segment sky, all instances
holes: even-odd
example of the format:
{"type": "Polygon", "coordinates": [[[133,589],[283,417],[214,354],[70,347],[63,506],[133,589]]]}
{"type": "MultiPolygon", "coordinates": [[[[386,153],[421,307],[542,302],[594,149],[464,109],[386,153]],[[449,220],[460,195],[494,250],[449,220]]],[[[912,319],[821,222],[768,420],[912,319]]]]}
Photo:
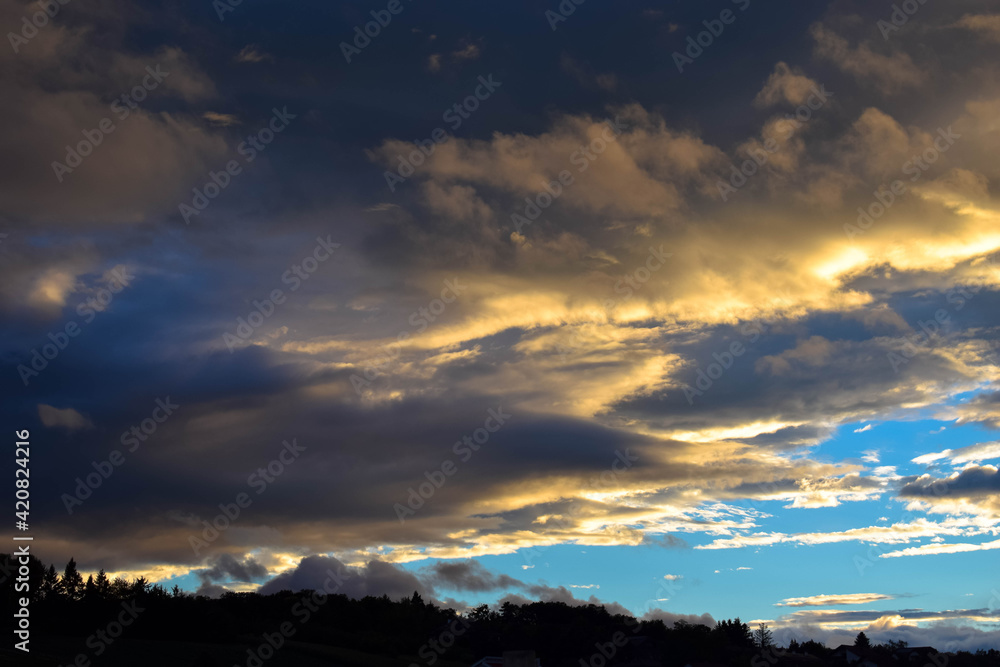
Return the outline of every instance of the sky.
{"type": "Polygon", "coordinates": [[[953,650],[1000,646],[1000,395],[997,333],[1000,278],[1000,13],[988,1],[869,3],[857,1],[515,2],[508,3],[185,1],[161,4],[95,0],[50,5],[0,0],[0,154],[0,304],[2,419],[8,430],[30,430],[33,550],[43,561],[138,577],[206,595],[320,587],[329,568],[348,568],[348,595],[421,596],[456,609],[527,599],[602,604],[635,616],[712,624],[727,617],[769,624],[779,641],[813,638],[836,646],[858,634],[953,650]]]}

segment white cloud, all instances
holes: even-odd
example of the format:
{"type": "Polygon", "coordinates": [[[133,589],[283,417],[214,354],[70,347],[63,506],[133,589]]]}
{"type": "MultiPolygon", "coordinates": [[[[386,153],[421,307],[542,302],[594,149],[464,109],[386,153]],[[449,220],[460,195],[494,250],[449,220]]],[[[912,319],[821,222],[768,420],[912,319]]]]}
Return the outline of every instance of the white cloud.
{"type": "Polygon", "coordinates": [[[796,106],[801,105],[818,87],[817,83],[800,72],[791,68],[785,62],[779,62],[763,88],[758,94],[754,101],[755,106],[768,107],[783,102],[796,106]]]}
{"type": "Polygon", "coordinates": [[[901,550],[880,554],[879,558],[893,558],[907,556],[946,554],[1000,549],[1000,539],[988,542],[978,544],[966,543],[952,543],[948,544],[940,543],[935,543],[912,547],[901,550]]]}
{"type": "Polygon", "coordinates": [[[992,41],[1000,42],[1000,14],[990,15],[973,15],[969,14],[962,17],[954,26],[964,28],[979,33],[985,38],[992,41]]]}
{"type": "Polygon", "coordinates": [[[940,452],[925,454],[912,459],[912,462],[922,465],[926,465],[944,459],[948,459],[954,464],[960,464],[971,463],[1000,458],[1000,440],[986,443],[980,443],[956,449],[946,449],[940,452]]]}
{"type": "Polygon", "coordinates": [[[987,517],[979,522],[969,517],[952,517],[936,523],[925,519],[918,519],[909,523],[900,523],[889,526],[871,526],[827,533],[818,532],[810,533],[787,534],[778,532],[736,536],[731,538],[721,538],[704,545],[696,545],[694,549],[725,549],[752,546],[763,546],[785,543],[804,545],[816,545],[856,541],[869,543],[892,544],[906,543],[921,538],[930,538],[940,535],[967,536],[989,532],[994,529],[987,517]]]}
{"type": "Polygon", "coordinates": [[[38,404],[38,413],[43,425],[50,428],[55,427],[65,428],[70,431],[89,429],[93,428],[92,422],[86,417],[79,412],[71,408],[60,409],[46,404],[38,404]]]}
{"type": "Polygon", "coordinates": [[[882,600],[893,599],[894,596],[870,593],[862,593],[858,594],[827,594],[805,597],[786,598],[774,606],[798,607],[866,604],[882,600]]]}
{"type": "Polygon", "coordinates": [[[273,62],[274,58],[269,54],[260,51],[256,45],[251,44],[244,47],[235,58],[235,62],[246,63],[257,63],[265,61],[269,61],[273,62]]]}

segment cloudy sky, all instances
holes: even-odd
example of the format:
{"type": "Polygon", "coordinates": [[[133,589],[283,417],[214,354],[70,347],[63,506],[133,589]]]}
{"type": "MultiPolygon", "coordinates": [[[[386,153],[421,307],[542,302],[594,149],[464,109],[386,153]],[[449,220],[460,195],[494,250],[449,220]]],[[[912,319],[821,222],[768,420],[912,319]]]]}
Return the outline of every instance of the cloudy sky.
{"type": "Polygon", "coordinates": [[[318,586],[332,565],[351,569],[350,594],[423,595],[458,608],[508,599],[597,600],[638,615],[706,622],[735,616],[769,622],[777,636],[842,641],[863,629],[875,638],[961,649],[1000,645],[1000,472],[997,308],[1000,303],[1000,13],[986,0],[910,4],[894,14],[891,3],[777,1],[457,4],[187,1],[143,6],[112,0],[79,0],[59,6],[0,0],[0,20],[9,43],[0,48],[0,318],[4,424],[31,432],[32,534],[42,560],[150,578],[204,594],[318,586]]]}

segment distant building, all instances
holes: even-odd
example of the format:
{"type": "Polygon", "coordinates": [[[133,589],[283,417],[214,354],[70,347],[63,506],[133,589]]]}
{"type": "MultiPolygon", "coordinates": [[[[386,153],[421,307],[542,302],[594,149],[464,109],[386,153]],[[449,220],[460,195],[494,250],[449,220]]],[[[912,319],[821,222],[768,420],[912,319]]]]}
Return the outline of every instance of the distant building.
{"type": "Polygon", "coordinates": [[[851,645],[840,645],[835,650],[832,659],[834,664],[841,665],[847,665],[853,667],[886,667],[890,664],[895,664],[895,661],[886,661],[875,654],[869,649],[865,649],[851,645]]]}
{"type": "Polygon", "coordinates": [[[894,648],[890,656],[872,649],[866,649],[850,645],[842,645],[836,648],[833,655],[833,664],[854,667],[924,667],[945,664],[939,659],[934,659],[940,653],[931,646],[894,648]]]}
{"type": "Polygon", "coordinates": [[[938,651],[932,647],[926,646],[921,647],[907,647],[894,650],[894,656],[897,660],[897,664],[901,665],[919,665],[922,667],[926,664],[938,664],[938,661],[931,660],[932,657],[937,655],[938,651]]]}

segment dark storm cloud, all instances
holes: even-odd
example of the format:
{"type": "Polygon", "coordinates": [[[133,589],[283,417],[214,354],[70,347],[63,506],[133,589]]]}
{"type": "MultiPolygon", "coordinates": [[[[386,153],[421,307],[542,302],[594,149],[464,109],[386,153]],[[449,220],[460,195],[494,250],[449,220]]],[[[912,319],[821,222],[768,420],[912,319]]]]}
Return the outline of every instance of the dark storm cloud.
{"type": "MultiPolygon", "coordinates": [[[[350,392],[345,371],[320,371],[258,347],[204,357],[186,367],[142,360],[141,349],[131,352],[126,344],[120,365],[110,365],[104,351],[102,366],[69,375],[57,365],[47,372],[61,387],[65,404],[83,409],[101,427],[94,433],[72,435],[73,454],[52,462],[44,479],[53,481],[51,492],[42,494],[52,525],[63,524],[64,550],[80,554],[70,545],[95,531],[114,539],[104,515],[141,498],[135,517],[124,519],[147,537],[119,545],[144,559],[198,562],[188,543],[198,523],[180,524],[169,516],[211,518],[240,491],[247,491],[247,477],[276,456],[283,440],[295,436],[307,449],[304,466],[291,466],[215,547],[229,549],[259,538],[277,547],[318,523],[338,527],[345,547],[359,547],[370,541],[441,541],[440,529],[463,504],[489,497],[516,480],[571,474],[585,480],[599,478],[615,460],[616,452],[632,446],[640,458],[628,474],[635,480],[685,485],[716,476],[758,475],[754,461],[728,461],[725,470],[696,465],[651,466],[644,455],[651,443],[643,438],[579,421],[519,413],[424,506],[417,517],[400,526],[392,509],[447,458],[458,460],[451,446],[482,423],[488,409],[503,406],[503,397],[458,397],[448,406],[410,400],[374,409],[307,399],[299,392],[332,384],[350,392]],[[183,407],[71,517],[66,515],[59,495],[73,492],[76,478],[92,472],[91,460],[104,460],[124,430],[148,416],[154,396],[141,395],[155,384],[183,407]],[[87,403],[84,380],[91,374],[100,374],[117,400],[87,403]],[[277,540],[265,527],[284,525],[285,539],[277,540]],[[303,492],[317,500],[303,506],[303,492]],[[197,466],[185,463],[193,456],[197,466]]],[[[566,510],[567,504],[546,503],[503,512],[502,532],[530,528],[538,516],[566,510]]],[[[624,521],[633,510],[588,501],[576,504],[595,516],[613,509],[624,521]]],[[[98,342],[116,350],[116,324],[116,315],[106,312],[108,337],[98,342]]],[[[98,351],[96,336],[94,346],[80,347],[81,354],[98,351]]],[[[675,444],[678,455],[689,445],[675,444]]]]}
{"type": "MultiPolygon", "coordinates": [[[[248,492],[255,502],[215,546],[240,544],[242,531],[280,524],[293,541],[297,530],[318,522],[328,525],[346,548],[362,547],[371,538],[363,536],[373,530],[381,541],[441,540],[436,517],[451,517],[456,507],[490,495],[515,480],[559,474],[600,476],[626,446],[643,447],[642,439],[568,420],[548,420],[526,413],[519,414],[465,463],[452,451],[456,441],[482,424],[488,409],[501,406],[492,397],[468,398],[445,409],[421,401],[396,404],[377,411],[309,402],[279,382],[271,395],[250,393],[240,400],[200,402],[183,385],[169,395],[181,408],[133,453],[126,453],[126,464],[68,516],[59,497],[74,493],[77,478],[93,472],[91,460],[105,460],[111,448],[122,449],[114,432],[73,435],[77,453],[53,464],[44,477],[53,482],[49,491],[39,491],[49,521],[62,526],[61,542],[70,543],[95,531],[146,558],[164,558],[173,562],[198,562],[188,540],[202,529],[195,517],[211,519],[240,492],[248,492]],[[438,470],[446,458],[455,461],[461,471],[430,498],[415,520],[400,525],[392,504],[407,502],[408,490],[426,482],[426,472],[438,470]],[[301,461],[290,465],[258,498],[247,478],[279,456],[283,441],[294,437],[306,449],[301,461]],[[136,507],[135,514],[118,518],[115,530],[103,518],[124,502],[136,507]],[[132,525],[142,538],[118,539],[122,522],[132,525]],[[192,455],[198,462],[194,467],[186,462],[192,455]],[[303,493],[314,499],[303,504],[303,493]],[[169,517],[188,517],[183,523],[169,517]]],[[[236,358],[244,372],[267,372],[257,364],[267,356],[248,353],[236,358]]],[[[264,533],[258,537],[280,545],[264,533]]]]}
{"type": "Polygon", "coordinates": [[[973,397],[966,403],[960,407],[961,421],[966,422],[979,423],[989,428],[1000,428],[1000,392],[991,391],[973,397]]]}
{"type": "MultiPolygon", "coordinates": [[[[415,574],[391,563],[372,561],[361,567],[348,567],[335,557],[311,556],[302,560],[295,569],[278,575],[264,584],[259,591],[265,595],[283,590],[322,590],[325,583],[331,579],[331,572],[340,575],[338,593],[354,598],[387,595],[393,599],[409,597],[416,592],[427,601],[442,604],[435,596],[438,589],[477,593],[513,588],[522,589],[527,597],[511,593],[502,597],[498,603],[527,604],[536,600],[560,602],[573,606],[602,605],[612,614],[633,615],[619,603],[604,601],[593,595],[585,599],[578,598],[565,586],[552,587],[543,583],[529,584],[508,576],[491,572],[475,561],[441,561],[422,569],[415,574]]],[[[464,605],[448,598],[447,602],[451,607],[464,605]]]]}
{"type": "Polygon", "coordinates": [[[470,560],[468,561],[439,561],[427,567],[422,573],[424,580],[437,587],[455,590],[475,592],[483,592],[509,588],[519,588],[524,586],[523,582],[506,575],[489,572],[479,561],[470,560]]]}
{"type": "Polygon", "coordinates": [[[240,561],[228,554],[222,554],[211,561],[211,568],[195,571],[204,583],[228,580],[242,582],[253,582],[263,580],[267,575],[267,569],[250,555],[244,561],[240,561]]]}
{"type": "Polygon", "coordinates": [[[1000,494],[1000,472],[993,466],[968,467],[956,475],[945,479],[935,479],[925,476],[906,483],[899,491],[899,495],[903,497],[930,498],[943,498],[958,497],[973,498],[1000,494]]]}
{"type": "Polygon", "coordinates": [[[368,596],[388,595],[391,599],[408,598],[416,592],[426,599],[433,600],[434,591],[414,575],[395,565],[378,561],[371,561],[362,567],[349,568],[335,557],[311,556],[301,560],[295,569],[281,574],[266,582],[260,589],[261,594],[270,594],[285,590],[296,592],[302,590],[324,590],[324,583],[331,580],[331,572],[340,576],[338,593],[358,599],[368,596]]]}
{"type": "MultiPolygon", "coordinates": [[[[223,155],[225,141],[171,107],[171,103],[196,104],[216,96],[213,84],[184,50],[164,46],[133,52],[120,48],[126,24],[141,14],[122,3],[115,3],[122,14],[114,17],[93,11],[78,14],[74,7],[61,13],[15,52],[5,48],[0,56],[3,65],[0,80],[7,92],[0,103],[0,124],[13,130],[0,133],[0,144],[9,159],[3,165],[0,205],[14,220],[78,223],[140,222],[169,208],[188,180],[223,155]],[[88,52],[87,64],[68,55],[80,50],[88,52]],[[94,39],[98,31],[104,39],[94,39]]],[[[14,0],[4,0],[0,9],[5,25],[16,25],[30,6],[14,0]]]]}
{"type": "MultiPolygon", "coordinates": [[[[57,118],[38,117],[12,146],[27,146],[32,138],[56,151],[103,115],[106,100],[130,88],[148,60],[158,58],[173,67],[164,85],[172,97],[155,99],[158,89],[143,106],[154,111],[164,110],[187,131],[174,133],[178,146],[157,140],[170,125],[144,115],[136,128],[123,127],[67,188],[56,188],[48,182],[49,159],[26,159],[22,173],[12,175],[38,206],[18,211],[25,218],[53,218],[144,220],[135,208],[160,218],[222,161],[240,138],[240,130],[221,132],[200,120],[206,112],[238,117],[247,131],[278,102],[301,110],[302,127],[309,126],[309,142],[291,138],[264,159],[276,162],[272,180],[243,175],[226,196],[254,199],[256,206],[274,210],[274,193],[298,193],[300,201],[329,200],[324,174],[334,173],[363,198],[385,191],[380,168],[357,169],[364,150],[390,135],[425,136],[442,123],[442,113],[463,96],[456,92],[481,74],[495,73],[509,92],[492,100],[460,129],[464,137],[488,137],[493,130],[537,132],[543,128],[545,110],[557,106],[566,111],[601,111],[607,102],[607,87],[589,91],[563,66],[560,54],[586,54],[606,72],[629,72],[629,86],[619,99],[665,96],[656,56],[659,38],[683,47],[685,33],[670,34],[667,20],[650,21],[638,11],[613,7],[591,7],[574,15],[570,26],[553,33],[538,5],[521,1],[501,14],[475,7],[454,7],[454,21],[441,22],[432,7],[409,6],[353,63],[346,63],[337,43],[351,39],[354,26],[370,17],[355,5],[312,6],[299,12],[275,2],[240,7],[221,22],[212,7],[190,2],[187,11],[176,13],[112,2],[113,11],[73,8],[62,13],[16,54],[6,55],[23,93],[7,111],[12,120],[29,121],[29,109],[49,100],[25,75],[43,72],[61,94],[63,113],[57,118]],[[102,78],[81,70],[57,80],[52,66],[63,52],[84,48],[107,64],[95,68],[102,78]],[[594,50],[611,19],[635,35],[626,48],[594,50]],[[466,53],[470,44],[476,47],[478,58],[459,58],[439,73],[429,73],[424,63],[435,53],[466,53]],[[311,165],[313,173],[290,183],[280,173],[294,162],[311,165]],[[146,170],[114,166],[135,154],[157,155],[146,170]],[[237,61],[249,43],[270,57],[237,61]],[[97,22],[102,39],[96,41],[86,29],[97,22]],[[123,44],[135,45],[126,58],[117,54],[123,44]],[[286,24],[294,39],[272,29],[286,24]],[[71,194],[77,210],[66,209],[71,194]],[[122,206],[122,196],[130,198],[133,206],[122,206]],[[175,50],[160,51],[163,41],[175,50]]],[[[746,44],[755,29],[771,35],[806,26],[810,18],[801,12],[784,12],[782,22],[753,12],[747,14],[745,27],[698,62],[706,72],[746,44]]],[[[770,68],[769,49],[756,43],[757,62],[739,59],[731,81],[752,95],[756,77],[745,77],[746,70],[770,68]]],[[[691,91],[702,92],[697,71],[690,77],[670,74],[678,95],[710,111],[718,106],[691,91]]],[[[695,28],[703,17],[701,8],[679,8],[673,19],[695,28]]],[[[7,25],[16,25],[29,4],[8,0],[4,6],[7,25]]],[[[219,208],[237,205],[219,201],[206,214],[217,220],[219,208]]]]}
{"type": "MultiPolygon", "coordinates": [[[[647,396],[621,400],[613,409],[621,416],[647,418],[662,425],[677,428],[703,428],[708,426],[737,425],[766,415],[780,422],[810,422],[818,413],[850,420],[861,420],[904,402],[934,399],[949,383],[970,378],[947,357],[951,346],[946,342],[923,347],[894,373],[889,353],[900,353],[905,339],[898,335],[870,337],[860,340],[834,337],[836,332],[798,322],[790,332],[790,324],[749,322],[734,328],[724,328],[698,342],[684,346],[684,356],[690,360],[678,375],[677,387],[647,396]],[[739,343],[743,355],[733,356],[731,345],[739,343]]],[[[822,436],[825,429],[804,425],[760,437],[759,443],[794,444],[808,442],[810,435],[822,436]]]]}
{"type": "Polygon", "coordinates": [[[220,598],[222,595],[231,591],[223,586],[220,585],[203,582],[194,593],[197,595],[212,598],[220,598]]]}

